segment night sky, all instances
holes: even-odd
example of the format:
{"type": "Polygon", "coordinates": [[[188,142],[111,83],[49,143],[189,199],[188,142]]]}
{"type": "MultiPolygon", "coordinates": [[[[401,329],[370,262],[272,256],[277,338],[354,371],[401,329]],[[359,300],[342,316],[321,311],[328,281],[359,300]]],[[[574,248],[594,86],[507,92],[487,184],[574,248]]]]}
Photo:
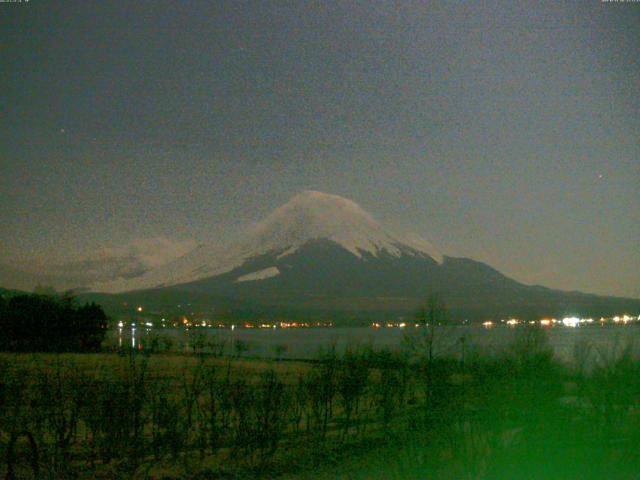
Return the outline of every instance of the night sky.
{"type": "Polygon", "coordinates": [[[478,259],[523,282],[597,293],[640,297],[640,3],[564,2],[315,2],[35,1],[0,4],[0,263],[20,269],[82,259],[101,251],[126,251],[133,245],[165,245],[163,252],[186,250],[196,242],[226,240],[305,188],[349,197],[387,226],[423,235],[446,254],[478,259]]]}

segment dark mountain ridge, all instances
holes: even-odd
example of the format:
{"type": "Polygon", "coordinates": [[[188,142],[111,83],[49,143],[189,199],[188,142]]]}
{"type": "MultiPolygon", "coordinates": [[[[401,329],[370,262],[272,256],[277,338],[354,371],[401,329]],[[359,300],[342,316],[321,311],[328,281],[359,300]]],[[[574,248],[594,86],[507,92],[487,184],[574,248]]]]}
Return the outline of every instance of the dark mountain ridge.
{"type": "Polygon", "coordinates": [[[190,303],[197,309],[212,313],[221,312],[242,317],[292,317],[361,319],[378,318],[392,318],[412,315],[430,293],[438,293],[446,303],[453,319],[476,321],[513,317],[532,319],[572,315],[597,317],[640,312],[640,300],[570,292],[523,284],[507,277],[484,263],[464,258],[444,257],[441,264],[430,257],[404,246],[400,257],[383,252],[375,256],[364,251],[360,259],[331,240],[320,239],[307,242],[294,252],[285,256],[278,250],[249,259],[237,268],[222,274],[178,285],[130,292],[111,296],[132,305],[141,304],[158,306],[164,302],[190,303]],[[263,279],[238,281],[247,275],[274,268],[280,273],[263,279]]]}

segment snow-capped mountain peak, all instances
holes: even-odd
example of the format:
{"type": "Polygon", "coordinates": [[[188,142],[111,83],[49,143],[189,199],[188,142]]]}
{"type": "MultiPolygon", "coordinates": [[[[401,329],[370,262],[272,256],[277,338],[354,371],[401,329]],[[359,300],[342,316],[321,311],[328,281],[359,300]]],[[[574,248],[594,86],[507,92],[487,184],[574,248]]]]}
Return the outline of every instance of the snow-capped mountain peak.
{"type": "Polygon", "coordinates": [[[309,241],[320,239],[327,239],[337,243],[358,257],[365,252],[375,256],[383,250],[394,256],[400,256],[403,245],[430,256],[437,261],[441,261],[441,255],[425,240],[407,242],[387,231],[369,214],[353,201],[340,196],[314,191],[303,191],[293,197],[290,201],[278,208],[250,231],[256,248],[263,251],[277,250],[286,247],[288,253],[292,253],[300,246],[309,241]]]}
{"type": "Polygon", "coordinates": [[[250,230],[255,246],[265,251],[287,247],[291,253],[299,246],[309,241],[319,239],[327,239],[338,243],[358,257],[365,251],[374,254],[384,246],[392,247],[391,239],[374,219],[354,202],[339,196],[313,191],[304,191],[270,214],[267,218],[250,230]]]}
{"type": "Polygon", "coordinates": [[[290,255],[309,242],[316,240],[328,240],[336,243],[360,259],[365,254],[376,257],[383,252],[398,257],[406,254],[427,256],[442,263],[442,255],[424,239],[413,237],[407,239],[386,230],[369,214],[354,202],[340,196],[314,191],[303,191],[275,210],[262,221],[248,229],[242,237],[230,246],[201,246],[171,263],[153,270],[137,278],[95,286],[94,290],[109,291],[120,291],[181,284],[226,273],[241,265],[247,260],[272,252],[278,259],[290,255]]]}

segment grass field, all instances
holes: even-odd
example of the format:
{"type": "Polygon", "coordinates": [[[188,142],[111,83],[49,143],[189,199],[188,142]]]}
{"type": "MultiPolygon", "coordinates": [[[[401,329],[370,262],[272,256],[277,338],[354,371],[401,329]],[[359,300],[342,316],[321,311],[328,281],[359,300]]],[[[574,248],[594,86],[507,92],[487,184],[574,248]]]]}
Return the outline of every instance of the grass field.
{"type": "Polygon", "coordinates": [[[0,354],[0,477],[5,478],[128,478],[203,479],[207,478],[362,479],[578,479],[633,479],[640,470],[640,362],[628,353],[598,363],[591,369],[564,366],[553,358],[539,330],[526,330],[503,354],[491,357],[470,353],[464,361],[420,355],[420,351],[396,352],[351,349],[340,355],[329,349],[314,362],[285,362],[215,357],[209,355],[143,354],[132,351],[104,354],[0,354]]]}

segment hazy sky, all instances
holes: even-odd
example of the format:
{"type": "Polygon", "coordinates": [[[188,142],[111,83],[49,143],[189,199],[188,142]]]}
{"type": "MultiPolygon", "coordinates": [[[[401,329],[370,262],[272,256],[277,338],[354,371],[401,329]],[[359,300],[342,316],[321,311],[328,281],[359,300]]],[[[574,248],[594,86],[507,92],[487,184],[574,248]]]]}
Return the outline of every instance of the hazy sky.
{"type": "Polygon", "coordinates": [[[45,262],[67,261],[100,249],[123,249],[146,242],[176,240],[181,247],[190,242],[226,238],[305,188],[349,196],[382,222],[423,235],[447,254],[479,259],[524,282],[599,293],[640,296],[640,3],[564,2],[300,2],[32,1],[0,4],[0,262],[21,267],[35,259],[45,262]]]}

